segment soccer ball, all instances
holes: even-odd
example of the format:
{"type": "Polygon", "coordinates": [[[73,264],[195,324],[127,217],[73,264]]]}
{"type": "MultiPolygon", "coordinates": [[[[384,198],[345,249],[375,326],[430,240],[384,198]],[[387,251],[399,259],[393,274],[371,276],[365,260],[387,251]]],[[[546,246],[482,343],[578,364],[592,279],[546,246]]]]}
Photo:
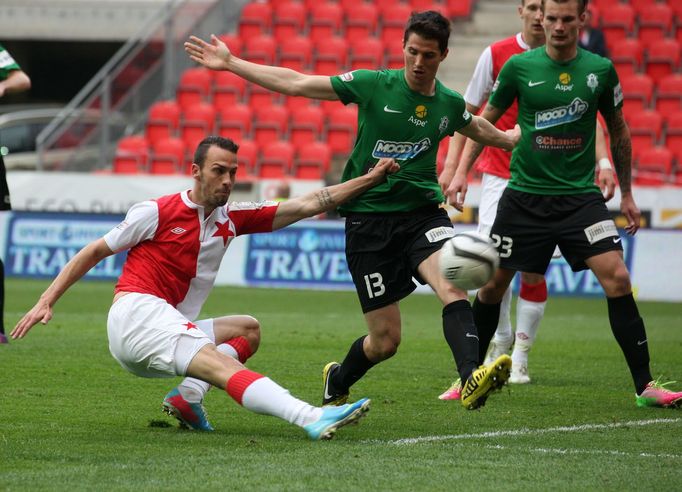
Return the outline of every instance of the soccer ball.
{"type": "Polygon", "coordinates": [[[457,234],[442,245],[440,253],[439,263],[441,275],[454,286],[463,290],[472,290],[483,286],[492,278],[499,264],[499,256],[493,241],[487,236],[472,231],[457,234]]]}

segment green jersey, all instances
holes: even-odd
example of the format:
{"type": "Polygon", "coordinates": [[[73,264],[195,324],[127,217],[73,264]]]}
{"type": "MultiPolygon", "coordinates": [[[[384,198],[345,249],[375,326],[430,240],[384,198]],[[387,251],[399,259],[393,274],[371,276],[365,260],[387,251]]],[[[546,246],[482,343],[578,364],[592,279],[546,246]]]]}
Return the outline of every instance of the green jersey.
{"type": "Polygon", "coordinates": [[[510,58],[502,68],[492,90],[489,104],[500,109],[506,109],[518,98],[518,123],[521,127],[522,137],[511,157],[509,188],[524,192],[545,195],[573,194],[600,191],[594,183],[596,125],[597,111],[607,115],[622,106],[623,97],[616,71],[609,60],[579,48],[575,58],[567,62],[556,62],[549,57],[544,46],[510,58]]]}
{"type": "Polygon", "coordinates": [[[436,161],[439,141],[447,135],[453,135],[456,130],[470,123],[471,115],[466,111],[464,99],[461,95],[445,87],[437,79],[434,96],[425,96],[409,89],[403,69],[377,71],[359,70],[332,77],[330,82],[343,104],[354,103],[358,105],[358,131],[354,148],[343,172],[343,181],[362,175],[382,157],[393,158],[401,165],[400,171],[387,177],[387,181],[371,189],[340,207],[341,213],[358,212],[384,213],[409,211],[435,203],[441,203],[444,198],[437,180],[436,161]]]}
{"type": "Polygon", "coordinates": [[[20,67],[12,57],[1,44],[0,47],[0,80],[4,80],[8,78],[10,71],[20,70],[20,67]]]}

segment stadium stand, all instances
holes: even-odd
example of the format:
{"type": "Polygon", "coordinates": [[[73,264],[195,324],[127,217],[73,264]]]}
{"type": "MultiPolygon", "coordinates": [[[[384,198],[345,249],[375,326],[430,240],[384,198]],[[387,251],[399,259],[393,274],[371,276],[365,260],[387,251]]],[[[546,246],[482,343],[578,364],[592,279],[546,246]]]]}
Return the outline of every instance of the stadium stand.
{"type": "Polygon", "coordinates": [[[220,107],[218,113],[218,121],[216,125],[216,132],[221,136],[232,139],[236,142],[240,142],[245,139],[250,138],[253,115],[252,109],[248,105],[242,104],[230,104],[232,105],[220,107]]]}
{"type": "Polygon", "coordinates": [[[131,135],[120,139],[117,146],[113,162],[113,172],[121,174],[134,174],[147,172],[149,152],[148,143],[146,139],[143,135],[131,135]]]}
{"type": "Polygon", "coordinates": [[[340,4],[327,1],[312,6],[310,10],[309,19],[309,28],[308,37],[314,43],[340,34],[343,23],[343,10],[340,4]]]}
{"type": "Polygon", "coordinates": [[[279,179],[285,178],[290,174],[292,167],[294,158],[295,150],[293,146],[290,142],[283,140],[272,141],[262,146],[258,145],[261,149],[260,158],[257,167],[257,174],[260,178],[279,179]]]}
{"type": "Polygon", "coordinates": [[[163,100],[155,103],[150,108],[145,130],[145,136],[150,145],[154,147],[157,141],[170,137],[175,135],[179,124],[181,111],[179,105],[173,100],[163,100]]]}
{"type": "Polygon", "coordinates": [[[180,139],[175,137],[167,137],[159,140],[152,144],[152,153],[150,159],[150,172],[153,174],[161,174],[165,175],[174,174],[186,174],[185,163],[185,158],[186,150],[184,142],[180,139]]]}
{"type": "Polygon", "coordinates": [[[330,169],[332,152],[327,143],[319,142],[313,142],[297,147],[296,158],[293,165],[292,174],[295,179],[323,179],[326,172],[330,169]]]}
{"type": "Polygon", "coordinates": [[[189,68],[182,73],[180,79],[176,93],[176,100],[183,111],[193,105],[208,99],[213,83],[213,75],[208,69],[202,68],[189,68]]]}

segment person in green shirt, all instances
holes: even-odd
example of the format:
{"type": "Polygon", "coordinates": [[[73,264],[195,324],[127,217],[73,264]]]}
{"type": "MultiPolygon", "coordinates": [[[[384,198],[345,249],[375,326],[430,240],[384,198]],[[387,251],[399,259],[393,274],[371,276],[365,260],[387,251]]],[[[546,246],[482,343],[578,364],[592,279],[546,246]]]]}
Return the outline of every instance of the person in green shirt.
{"type": "Polygon", "coordinates": [[[395,354],[401,340],[401,319],[398,302],[416,289],[413,279],[429,284],[443,304],[443,330],[464,386],[462,404],[467,408],[478,408],[484,404],[490,392],[502,386],[508,378],[511,361],[507,355],[478,370],[478,337],[466,291],[457,290],[441,276],[438,266],[440,246],[455,234],[452,223],[440,205],[444,198],[437,180],[436,159],[439,141],[456,131],[481,143],[512,150],[519,137],[518,128],[502,132],[482,118],[470,114],[461,95],[445,87],[436,77],[439,66],[448,54],[449,21],[436,11],[413,13],[408,21],[403,38],[405,68],[395,70],[358,70],[335,76],[307,75],[285,68],[255,64],[238,58],[214,35],[210,44],[193,35],[184,46],[191,59],[211,69],[231,71],[249,81],[281,94],[358,104],[358,137],[343,172],[342,181],[364,174],[381,158],[392,158],[400,163],[400,171],[388,177],[386,182],[343,205],[339,210],[346,219],[346,257],[368,328],[368,333],[355,341],[341,364],[330,362],[324,369],[323,405],[336,405],[346,401],[351,387],[373,366],[395,354]]]}
{"type": "MultiPolygon", "coordinates": [[[[6,49],[0,44],[0,99],[7,94],[22,92],[27,90],[31,87],[31,82],[28,76],[22,71],[20,67],[6,49]]],[[[0,211],[4,211],[11,210],[10,194],[6,179],[6,171],[2,153],[0,153],[0,211]]],[[[4,264],[0,258],[0,344],[4,344],[8,342],[4,328],[4,264]]]]}
{"type": "MultiPolygon", "coordinates": [[[[557,245],[574,272],[589,269],[596,275],[606,295],[611,329],[623,352],[634,382],[637,406],[667,407],[682,404],[682,392],[668,391],[651,376],[645,327],[632,294],[630,275],[623,259],[621,237],[606,207],[604,199],[594,181],[595,136],[597,111],[604,116],[611,138],[611,148],[621,190],[621,212],[628,222],[625,231],[634,235],[639,228],[640,212],[635,203],[631,187],[631,143],[629,131],[622,115],[623,95],[616,71],[609,60],[578,47],[578,32],[585,19],[586,0],[542,0],[546,45],[510,58],[499,73],[483,116],[494,123],[514,101],[518,101],[518,122],[522,129],[522,138],[513,153],[510,165],[511,179],[500,200],[496,217],[490,234],[500,253],[500,266],[493,280],[479,290],[473,308],[482,347],[488,345],[497,325],[502,297],[516,271],[544,274],[557,245]]],[[[481,146],[471,141],[465,149],[464,164],[469,166],[480,152],[481,146]]]]}

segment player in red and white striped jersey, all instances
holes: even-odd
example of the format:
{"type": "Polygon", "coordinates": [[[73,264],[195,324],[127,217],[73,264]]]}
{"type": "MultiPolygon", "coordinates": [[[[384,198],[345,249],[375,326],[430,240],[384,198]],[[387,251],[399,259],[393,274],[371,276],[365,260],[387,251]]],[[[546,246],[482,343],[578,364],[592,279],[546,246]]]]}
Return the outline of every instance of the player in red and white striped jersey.
{"type": "Polygon", "coordinates": [[[258,348],[259,324],[254,318],[245,315],[195,321],[213,285],[221,260],[233,238],[239,235],[272,231],[328,210],[384,181],[386,175],[400,169],[393,159],[382,159],[365,174],[355,179],[282,202],[227,203],[235,181],[238,146],[228,139],[212,136],[203,140],[196,150],[192,166],[193,186],[190,190],[134,205],[120,224],[103,237],[87,245],[71,259],[29,312],[21,319],[12,332],[12,338],[22,338],[37,322],[48,323],[52,316],[52,307],[66,290],[103,259],[119,251],[129,250],[115,293],[107,323],[110,351],[123,368],[141,377],[189,376],[164,399],[164,409],[179,419],[184,426],[195,429],[212,430],[202,405],[203,396],[211,385],[222,388],[239,403],[254,412],[277,416],[303,428],[312,439],[329,439],[338,428],[360,418],[370,408],[367,398],[342,407],[325,409],[314,407],[291,396],[289,392],[268,378],[247,369],[241,364],[258,348]]]}

